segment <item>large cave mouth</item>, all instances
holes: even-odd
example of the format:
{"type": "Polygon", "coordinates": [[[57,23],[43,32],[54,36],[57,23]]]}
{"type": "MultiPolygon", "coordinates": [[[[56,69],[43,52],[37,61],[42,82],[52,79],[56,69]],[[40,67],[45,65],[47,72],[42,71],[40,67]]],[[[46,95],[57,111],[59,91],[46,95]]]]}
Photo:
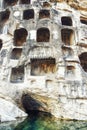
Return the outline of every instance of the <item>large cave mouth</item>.
{"type": "Polygon", "coordinates": [[[48,112],[47,108],[47,104],[43,104],[45,103],[38,100],[40,99],[36,99],[36,98],[31,95],[33,94],[27,93],[26,93],[22,95],[21,100],[22,105],[26,112],[27,113],[29,114],[29,117],[34,115],[36,119],[37,118],[38,118],[39,115],[40,117],[43,116],[47,116],[52,117],[51,113],[49,112],[48,112]]]}
{"type": "Polygon", "coordinates": [[[34,17],[34,10],[32,9],[26,9],[28,10],[24,10],[23,15],[23,19],[26,20],[33,19],[34,17]]]}
{"type": "Polygon", "coordinates": [[[74,42],[74,31],[71,29],[65,28],[61,30],[61,33],[62,41],[65,45],[69,45],[69,46],[73,44],[74,42]]]}
{"type": "Polygon", "coordinates": [[[55,58],[48,58],[44,59],[31,59],[31,75],[37,76],[41,76],[51,73],[55,73],[56,69],[56,62],[55,58]]]}
{"type": "Polygon", "coordinates": [[[40,102],[33,98],[28,94],[23,94],[25,95],[22,95],[21,101],[22,99],[22,104],[27,113],[30,113],[30,111],[35,112],[39,112],[42,107],[40,102]]]}
{"type": "Polygon", "coordinates": [[[79,55],[80,63],[84,71],[87,72],[87,52],[85,52],[79,55]]]}
{"type": "Polygon", "coordinates": [[[10,81],[12,83],[23,83],[24,81],[24,66],[19,66],[18,68],[14,67],[16,68],[12,68],[11,72],[10,81]]]}
{"type": "Polygon", "coordinates": [[[37,42],[49,42],[50,40],[50,30],[47,28],[39,28],[37,31],[37,42]]]}
{"type": "Polygon", "coordinates": [[[26,42],[26,39],[28,35],[28,31],[24,28],[19,28],[21,29],[16,29],[14,32],[14,45],[17,46],[21,46],[25,43],[23,42],[26,42]]]}
{"type": "Polygon", "coordinates": [[[6,6],[15,6],[13,5],[17,4],[18,0],[4,0],[5,7],[6,6]]]}
{"type": "Polygon", "coordinates": [[[72,26],[72,22],[71,17],[70,17],[65,16],[61,18],[62,25],[71,26],[72,26]]]}
{"type": "Polygon", "coordinates": [[[48,18],[50,18],[50,11],[45,9],[41,10],[40,9],[39,15],[39,19],[48,18]]]}
{"type": "Polygon", "coordinates": [[[30,4],[31,1],[29,0],[20,0],[20,4],[30,4]]]}
{"type": "Polygon", "coordinates": [[[13,59],[19,59],[21,57],[22,49],[20,48],[14,48],[11,53],[11,54],[10,58],[13,59]]]}

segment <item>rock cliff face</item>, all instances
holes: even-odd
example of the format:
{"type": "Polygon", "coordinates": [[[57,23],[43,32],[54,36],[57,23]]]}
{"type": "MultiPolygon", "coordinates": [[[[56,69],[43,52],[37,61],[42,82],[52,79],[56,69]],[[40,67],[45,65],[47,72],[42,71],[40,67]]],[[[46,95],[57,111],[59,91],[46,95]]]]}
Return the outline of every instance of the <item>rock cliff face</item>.
{"type": "Polygon", "coordinates": [[[50,113],[58,118],[70,119],[87,120],[87,6],[86,1],[72,0],[71,1],[67,0],[51,0],[45,1],[39,0],[15,0],[11,1],[4,0],[0,0],[0,93],[4,98],[0,97],[0,103],[2,107],[0,110],[6,106],[8,109],[0,113],[0,121],[7,121],[15,119],[21,116],[26,116],[26,113],[23,112],[25,107],[25,111],[34,110],[45,111],[50,113]],[[10,119],[8,113],[12,113],[10,119]],[[5,98],[10,97],[10,101],[5,98]],[[9,109],[9,105],[12,107],[9,109]]]}

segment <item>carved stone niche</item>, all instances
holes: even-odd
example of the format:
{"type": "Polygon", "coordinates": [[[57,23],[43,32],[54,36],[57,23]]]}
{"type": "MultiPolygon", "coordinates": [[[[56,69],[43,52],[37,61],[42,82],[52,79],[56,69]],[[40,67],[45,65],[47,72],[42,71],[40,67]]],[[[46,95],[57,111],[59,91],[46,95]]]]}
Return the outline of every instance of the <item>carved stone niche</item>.
{"type": "Polygon", "coordinates": [[[37,31],[37,42],[49,42],[50,40],[50,32],[48,28],[39,28],[37,31]]]}
{"type": "Polygon", "coordinates": [[[5,7],[9,6],[13,6],[17,4],[18,0],[4,0],[4,3],[5,7]]]}
{"type": "Polygon", "coordinates": [[[14,48],[11,53],[11,57],[9,58],[13,59],[17,59],[16,60],[20,58],[21,57],[22,49],[20,48],[14,48]]]}
{"type": "Polygon", "coordinates": [[[85,52],[79,55],[80,63],[84,71],[87,72],[87,52],[85,52]]]}
{"type": "Polygon", "coordinates": [[[65,28],[61,30],[61,35],[62,41],[65,45],[69,45],[69,46],[73,44],[74,40],[74,31],[71,29],[65,28]]]}
{"type": "Polygon", "coordinates": [[[48,18],[50,18],[50,11],[45,9],[41,10],[40,9],[39,15],[39,19],[48,18]]]}
{"type": "Polygon", "coordinates": [[[65,16],[61,18],[62,25],[71,26],[72,26],[72,21],[71,17],[65,16]]]}
{"type": "Polygon", "coordinates": [[[34,10],[32,9],[26,9],[28,10],[24,10],[23,15],[23,19],[25,20],[34,19],[34,10]]]}
{"type": "Polygon", "coordinates": [[[14,32],[14,45],[17,46],[22,46],[26,41],[28,34],[27,30],[24,28],[19,28],[21,29],[16,29],[14,32]]]}
{"type": "Polygon", "coordinates": [[[29,0],[20,0],[20,4],[30,4],[31,1],[29,0]]]}
{"type": "Polygon", "coordinates": [[[46,74],[53,73],[55,73],[56,69],[56,63],[55,58],[48,58],[44,59],[31,59],[31,75],[39,76],[43,75],[42,76],[46,74]]]}
{"type": "Polygon", "coordinates": [[[7,10],[0,12],[0,24],[2,25],[9,19],[10,13],[9,9],[5,9],[7,10]]]}
{"type": "Polygon", "coordinates": [[[20,83],[24,82],[24,66],[20,66],[17,68],[12,68],[11,72],[10,81],[12,83],[20,83]]]}
{"type": "Polygon", "coordinates": [[[66,71],[68,76],[70,75],[74,75],[75,71],[75,67],[71,65],[70,65],[66,67],[66,71]]]}

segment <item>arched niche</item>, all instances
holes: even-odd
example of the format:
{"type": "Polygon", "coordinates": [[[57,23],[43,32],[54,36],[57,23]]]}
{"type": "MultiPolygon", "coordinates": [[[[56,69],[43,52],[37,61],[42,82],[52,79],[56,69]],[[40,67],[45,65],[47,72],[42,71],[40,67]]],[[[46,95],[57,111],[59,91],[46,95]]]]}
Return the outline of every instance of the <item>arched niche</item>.
{"type": "Polygon", "coordinates": [[[24,10],[23,13],[23,19],[26,20],[33,19],[34,17],[34,10],[32,9],[26,9],[28,10],[24,10]]]}
{"type": "Polygon", "coordinates": [[[39,28],[37,31],[37,42],[49,42],[50,40],[50,32],[48,28],[39,28]]]}
{"type": "Polygon", "coordinates": [[[65,28],[61,30],[61,34],[62,42],[66,45],[72,45],[74,41],[74,31],[71,29],[65,28]]]}
{"type": "Polygon", "coordinates": [[[51,73],[54,73],[55,71],[56,66],[56,62],[55,58],[51,58],[41,59],[37,58],[39,59],[31,59],[31,75],[35,75],[37,76],[41,75],[39,76],[51,73]]]}
{"type": "Polygon", "coordinates": [[[87,72],[87,52],[85,52],[79,55],[80,63],[84,71],[87,72]]]}
{"type": "Polygon", "coordinates": [[[21,57],[22,49],[23,48],[14,48],[11,53],[11,57],[9,58],[14,59],[19,59],[21,57]]]}
{"type": "Polygon", "coordinates": [[[39,15],[39,19],[48,18],[50,18],[50,10],[42,9],[41,11],[40,9],[39,15]]]}
{"type": "Polygon", "coordinates": [[[65,16],[61,18],[62,25],[71,26],[72,26],[72,21],[71,17],[65,16]]]}
{"type": "Polygon", "coordinates": [[[20,4],[30,4],[31,0],[20,0],[20,4]]]}
{"type": "Polygon", "coordinates": [[[5,7],[9,6],[13,6],[17,4],[18,0],[4,0],[4,3],[5,7]]]}
{"type": "Polygon", "coordinates": [[[17,68],[12,68],[10,78],[10,82],[13,83],[20,83],[24,82],[24,66],[20,66],[17,68]]]}
{"type": "Polygon", "coordinates": [[[19,28],[21,29],[16,29],[14,32],[14,45],[17,46],[21,46],[25,43],[23,42],[26,42],[26,39],[28,35],[28,34],[27,30],[24,28],[19,28]]]}

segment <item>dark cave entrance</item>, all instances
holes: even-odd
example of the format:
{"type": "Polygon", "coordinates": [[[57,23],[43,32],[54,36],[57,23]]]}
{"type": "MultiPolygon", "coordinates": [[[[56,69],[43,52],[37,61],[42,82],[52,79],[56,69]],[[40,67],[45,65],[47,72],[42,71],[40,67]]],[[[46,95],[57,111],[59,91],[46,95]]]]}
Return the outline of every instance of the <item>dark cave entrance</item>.
{"type": "Polygon", "coordinates": [[[81,65],[84,71],[87,72],[87,52],[85,52],[81,54],[80,53],[79,57],[81,65]]]}
{"type": "Polygon", "coordinates": [[[39,19],[48,18],[50,18],[50,11],[48,10],[43,9],[45,10],[40,10],[39,15],[39,19]]]}
{"type": "Polygon", "coordinates": [[[37,31],[37,42],[49,42],[50,40],[50,32],[48,28],[39,28],[37,31]]]}
{"type": "Polygon", "coordinates": [[[71,26],[72,26],[72,22],[71,17],[67,17],[65,16],[61,18],[62,25],[71,26]]]}
{"type": "Polygon", "coordinates": [[[62,42],[66,45],[72,45],[74,40],[74,33],[72,29],[62,29],[61,32],[62,42]]]}
{"type": "Polygon", "coordinates": [[[16,29],[14,32],[14,45],[17,46],[22,46],[24,43],[24,41],[25,43],[27,38],[28,32],[25,28],[19,28],[21,29],[16,29]]]}
{"type": "Polygon", "coordinates": [[[10,81],[12,83],[20,83],[24,82],[24,66],[20,66],[17,68],[12,68],[11,72],[10,81]]]}
{"type": "Polygon", "coordinates": [[[34,17],[34,10],[32,9],[27,9],[29,10],[24,10],[23,15],[23,19],[26,20],[33,19],[34,17]]]}

